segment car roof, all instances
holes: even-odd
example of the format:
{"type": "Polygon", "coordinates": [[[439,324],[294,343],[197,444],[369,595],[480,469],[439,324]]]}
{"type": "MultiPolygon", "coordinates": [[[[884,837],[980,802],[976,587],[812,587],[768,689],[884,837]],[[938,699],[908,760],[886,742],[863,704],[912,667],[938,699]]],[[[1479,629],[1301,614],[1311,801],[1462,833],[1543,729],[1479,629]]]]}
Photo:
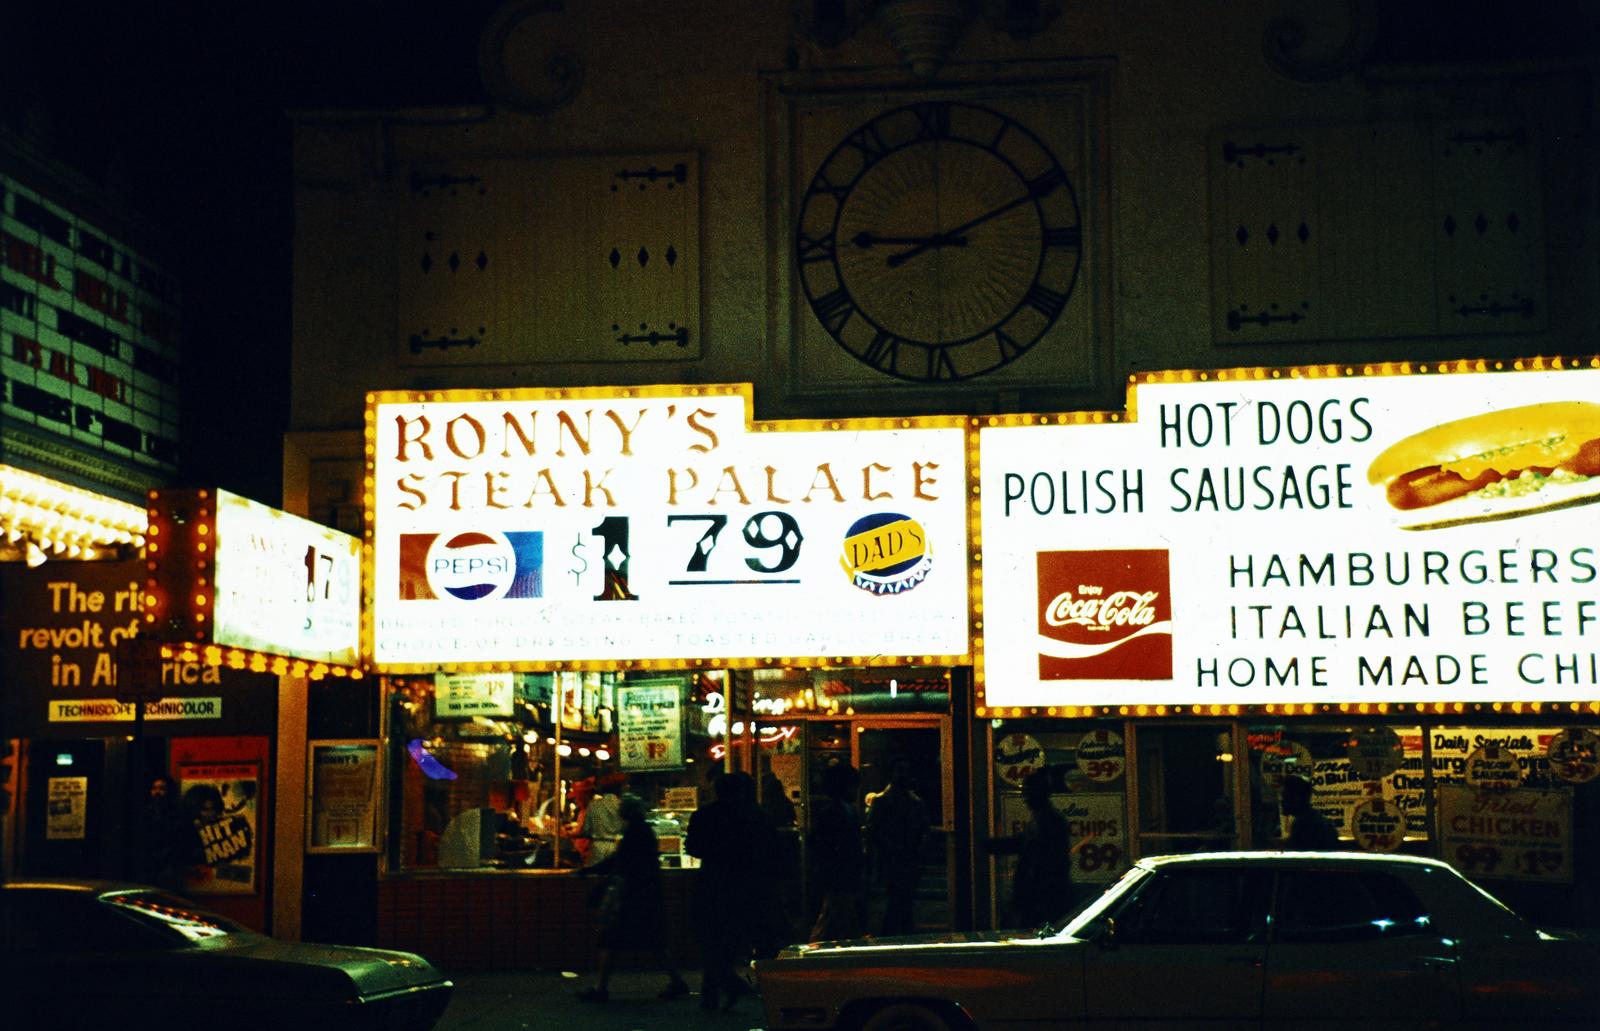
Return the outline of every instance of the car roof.
{"type": "Polygon", "coordinates": [[[1260,850],[1177,854],[1143,857],[1136,865],[1149,869],[1182,864],[1279,866],[1303,866],[1309,864],[1362,866],[1399,864],[1450,870],[1449,865],[1437,859],[1400,854],[1380,854],[1332,851],[1268,851],[1260,850]]]}

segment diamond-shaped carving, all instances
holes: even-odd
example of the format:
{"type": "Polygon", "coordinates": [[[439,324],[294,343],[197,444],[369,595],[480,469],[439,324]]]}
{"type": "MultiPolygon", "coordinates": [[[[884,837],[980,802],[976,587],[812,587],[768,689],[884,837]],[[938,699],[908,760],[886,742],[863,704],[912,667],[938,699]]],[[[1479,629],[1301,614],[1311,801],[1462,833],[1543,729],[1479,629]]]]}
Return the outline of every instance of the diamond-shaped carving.
{"type": "Polygon", "coordinates": [[[1452,215],[1447,215],[1443,225],[1444,232],[1448,236],[1453,236],[1457,228],[1457,224],[1452,215]]]}
{"type": "Polygon", "coordinates": [[[1240,246],[1245,246],[1249,238],[1249,233],[1245,226],[1240,225],[1237,230],[1235,235],[1236,239],[1240,246]]]}
{"type": "Polygon", "coordinates": [[[641,268],[648,264],[649,257],[648,251],[643,247],[641,247],[637,255],[637,261],[641,268]]]}
{"type": "Polygon", "coordinates": [[[1307,243],[1309,239],[1310,233],[1308,225],[1303,221],[1298,227],[1297,232],[1297,236],[1302,244],[1307,243]]]}
{"type": "Polygon", "coordinates": [[[1474,227],[1480,236],[1486,233],[1489,223],[1485,216],[1480,212],[1477,216],[1474,222],[1474,227]]]}
{"type": "Polygon", "coordinates": [[[485,251],[480,250],[475,260],[475,265],[480,272],[485,271],[488,263],[488,258],[485,251]]]}
{"type": "Polygon", "coordinates": [[[1266,235],[1269,244],[1275,245],[1279,238],[1280,234],[1278,229],[1274,223],[1269,225],[1266,235]]]}
{"type": "MultiPolygon", "coordinates": [[[[669,244],[664,256],[669,266],[674,266],[678,255],[674,247],[669,244]]],[[[669,183],[669,187],[672,185],[669,183]]]]}
{"type": "Polygon", "coordinates": [[[452,251],[447,263],[452,273],[459,271],[460,263],[460,257],[458,252],[452,251]]]}
{"type": "Polygon", "coordinates": [[[608,260],[613,269],[618,268],[622,259],[621,255],[618,249],[614,247],[608,256],[608,260]]]}

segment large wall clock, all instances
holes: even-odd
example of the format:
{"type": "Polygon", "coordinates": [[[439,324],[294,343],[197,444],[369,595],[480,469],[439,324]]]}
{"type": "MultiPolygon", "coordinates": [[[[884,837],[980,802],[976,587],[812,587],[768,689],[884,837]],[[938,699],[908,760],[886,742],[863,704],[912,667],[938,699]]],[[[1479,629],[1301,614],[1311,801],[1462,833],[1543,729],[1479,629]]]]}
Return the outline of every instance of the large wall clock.
{"type": "Polygon", "coordinates": [[[804,192],[796,231],[796,257],[803,290],[812,311],[834,341],[863,363],[898,379],[923,382],[964,380],[996,370],[1026,353],[1057,321],[1072,295],[1081,259],[1081,221],[1076,195],[1062,166],[1034,132],[1005,114],[970,103],[930,101],[887,110],[844,137],[824,160],[804,192]]]}

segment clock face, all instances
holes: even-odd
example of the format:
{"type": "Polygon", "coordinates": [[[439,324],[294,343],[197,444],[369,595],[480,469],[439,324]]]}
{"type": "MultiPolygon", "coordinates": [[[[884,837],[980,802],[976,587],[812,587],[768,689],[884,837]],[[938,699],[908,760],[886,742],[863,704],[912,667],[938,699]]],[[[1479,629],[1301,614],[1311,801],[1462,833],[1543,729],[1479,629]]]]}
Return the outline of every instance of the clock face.
{"type": "Polygon", "coordinates": [[[806,189],[797,226],[797,258],[803,289],[814,314],[833,339],[862,362],[891,376],[912,381],[963,380],[990,372],[1021,356],[1055,324],[1071,297],[1081,258],[1081,228],[1077,201],[1065,171],[1036,135],[1014,120],[985,107],[955,102],[926,102],[890,110],[852,132],[826,158],[806,189]]]}

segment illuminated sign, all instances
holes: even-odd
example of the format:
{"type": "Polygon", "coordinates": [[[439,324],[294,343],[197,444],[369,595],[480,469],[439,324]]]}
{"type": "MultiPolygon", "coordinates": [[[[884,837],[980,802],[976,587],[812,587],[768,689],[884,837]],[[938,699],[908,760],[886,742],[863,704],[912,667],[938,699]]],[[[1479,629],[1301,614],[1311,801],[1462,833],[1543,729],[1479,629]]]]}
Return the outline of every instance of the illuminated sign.
{"type": "Polygon", "coordinates": [[[980,709],[1074,710],[1094,706],[1215,706],[1299,703],[1570,701],[1595,698],[1600,679],[1600,507],[1600,361],[1533,360],[1499,372],[1483,363],[1139,374],[1133,383],[1128,412],[995,417],[979,430],[983,620],[979,667],[980,709]]]}
{"type": "Polygon", "coordinates": [[[858,665],[961,661],[969,654],[965,428],[961,417],[751,423],[747,385],[421,393],[386,392],[368,395],[367,436],[371,485],[366,500],[372,555],[364,571],[371,603],[365,615],[364,648],[385,672],[430,672],[440,666],[525,669],[826,662],[858,665]]]}
{"type": "Polygon", "coordinates": [[[0,414],[155,473],[176,472],[180,399],[179,292],[175,278],[107,233],[9,177],[0,174],[0,387],[0,414]]]}
{"type": "Polygon", "coordinates": [[[216,596],[214,638],[216,644],[332,663],[353,664],[358,660],[360,544],[354,537],[225,491],[216,491],[216,596]]]}
{"type": "Polygon", "coordinates": [[[280,656],[328,666],[327,672],[339,672],[357,662],[360,609],[358,540],[350,536],[223,490],[152,490],[147,553],[153,564],[146,585],[145,617],[154,636],[167,638],[175,622],[183,641],[212,646],[232,665],[245,665],[247,654],[280,656]]]}
{"type": "Polygon", "coordinates": [[[439,674],[434,676],[434,704],[435,718],[440,720],[479,716],[511,716],[514,710],[516,675],[511,673],[439,674]]]}

